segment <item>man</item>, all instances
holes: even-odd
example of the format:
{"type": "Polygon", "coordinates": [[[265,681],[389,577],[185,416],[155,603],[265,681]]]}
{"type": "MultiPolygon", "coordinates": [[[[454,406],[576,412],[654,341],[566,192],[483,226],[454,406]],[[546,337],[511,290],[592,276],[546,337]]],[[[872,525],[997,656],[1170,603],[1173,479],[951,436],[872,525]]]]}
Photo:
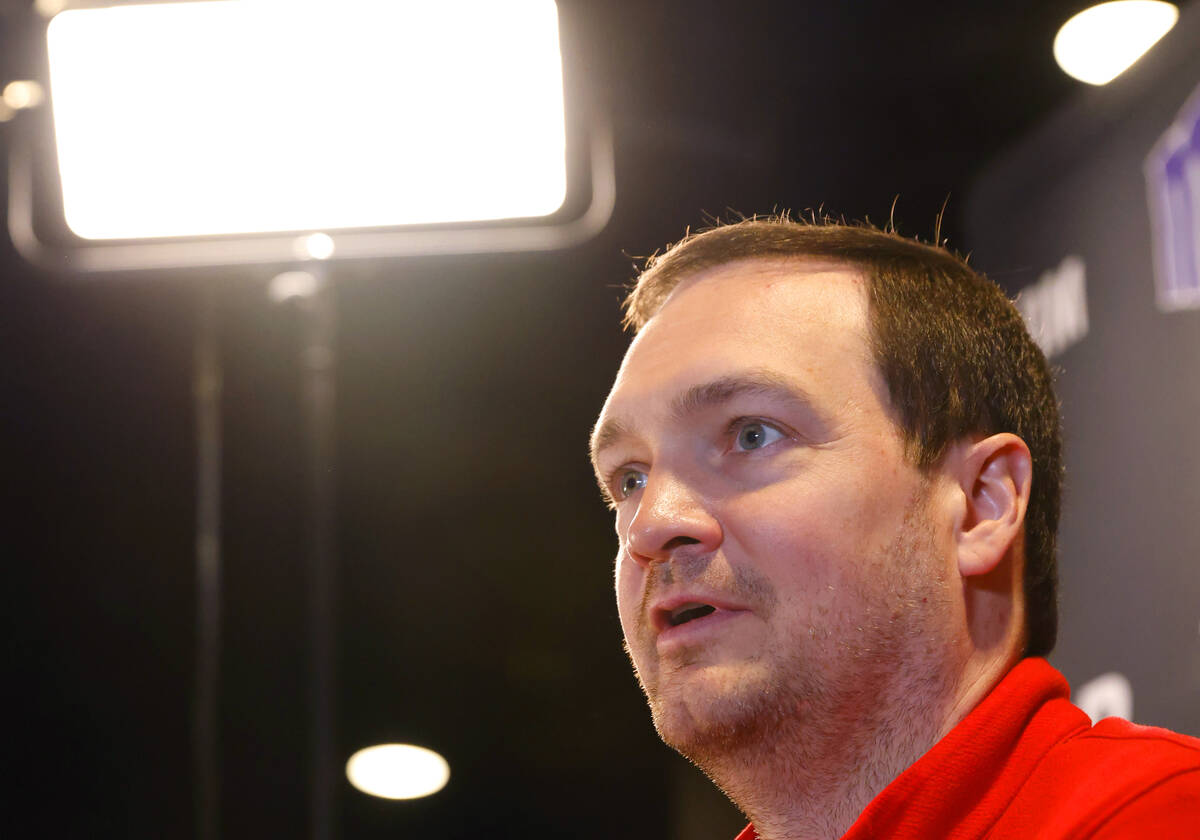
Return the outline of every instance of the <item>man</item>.
{"type": "Polygon", "coordinates": [[[627,324],[637,331],[592,436],[592,462],[617,519],[616,591],[625,643],[662,739],[705,771],[753,822],[739,838],[1091,838],[1200,836],[1200,741],[1112,719],[1094,726],[1068,699],[1068,684],[1041,658],[1052,649],[1056,632],[1055,545],[1061,478],[1059,419],[1047,364],[1003,292],[948,252],[867,227],[770,220],[745,221],[689,237],[649,263],[627,301],[627,324]]]}

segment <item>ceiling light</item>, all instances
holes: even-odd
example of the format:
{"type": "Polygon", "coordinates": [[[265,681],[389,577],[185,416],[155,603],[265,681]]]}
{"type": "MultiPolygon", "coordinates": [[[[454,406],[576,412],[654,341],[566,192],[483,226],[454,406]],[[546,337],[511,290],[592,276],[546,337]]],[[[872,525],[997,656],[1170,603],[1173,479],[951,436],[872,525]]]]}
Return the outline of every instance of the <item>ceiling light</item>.
{"type": "Polygon", "coordinates": [[[1072,77],[1093,85],[1105,85],[1133,64],[1173,27],[1179,15],[1176,5],[1158,0],[1116,0],[1091,7],[1073,16],[1060,28],[1053,45],[1053,54],[1060,67],[1072,77]]]}
{"type": "Polygon", "coordinates": [[[0,95],[5,105],[14,110],[36,107],[41,104],[44,98],[44,93],[40,84],[31,80],[18,80],[7,84],[0,95]]]}
{"type": "Polygon", "coordinates": [[[383,744],[362,749],[355,753],[346,764],[346,774],[352,785],[364,793],[388,799],[413,799],[430,795],[442,789],[449,779],[449,765],[441,755],[429,749],[407,744],[383,744]]]}
{"type": "Polygon", "coordinates": [[[299,238],[295,244],[295,251],[298,258],[324,260],[333,255],[335,248],[334,240],[328,235],[324,233],[316,233],[299,238]]]}

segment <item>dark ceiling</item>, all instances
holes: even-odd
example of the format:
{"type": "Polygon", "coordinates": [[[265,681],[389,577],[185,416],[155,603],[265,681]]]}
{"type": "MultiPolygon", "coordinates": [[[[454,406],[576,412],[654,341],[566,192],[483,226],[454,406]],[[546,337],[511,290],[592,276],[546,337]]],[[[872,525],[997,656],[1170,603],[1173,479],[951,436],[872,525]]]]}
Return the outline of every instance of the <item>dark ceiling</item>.
{"type": "MultiPolygon", "coordinates": [[[[618,328],[618,300],[634,261],[716,214],[811,208],[884,222],[895,197],[900,230],[931,238],[937,211],[950,198],[943,234],[964,250],[960,216],[975,173],[1080,87],[1055,68],[1049,49],[1056,27],[1083,4],[1053,0],[960,3],[656,2],[561,0],[569,73],[615,123],[618,198],[613,220],[599,237],[567,252],[335,264],[338,317],[336,675],[331,732],[339,765],[358,746],[404,740],[437,748],[453,766],[450,785],[431,799],[397,803],[364,797],[338,776],[334,785],[335,837],[723,838],[739,821],[695,772],[658,743],[621,647],[610,583],[615,538],[585,461],[585,441],[626,342],[618,328]]],[[[193,338],[201,282],[218,286],[224,375],[224,602],[220,713],[222,837],[311,837],[312,743],[300,367],[302,312],[267,301],[266,283],[279,266],[180,279],[159,275],[80,281],[39,271],[19,260],[7,240],[0,247],[0,409],[5,477],[4,604],[5,833],[10,836],[189,837],[194,832],[192,719],[195,664],[193,338]]],[[[3,6],[0,81],[28,75],[29,3],[3,6]]]]}

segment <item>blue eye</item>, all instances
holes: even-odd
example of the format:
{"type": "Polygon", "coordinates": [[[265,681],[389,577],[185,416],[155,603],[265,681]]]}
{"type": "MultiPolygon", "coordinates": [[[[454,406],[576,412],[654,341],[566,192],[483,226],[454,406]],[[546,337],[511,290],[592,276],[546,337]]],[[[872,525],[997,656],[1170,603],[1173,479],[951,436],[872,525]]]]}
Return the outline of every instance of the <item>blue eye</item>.
{"type": "Polygon", "coordinates": [[[640,471],[634,470],[629,470],[622,473],[619,478],[618,487],[619,494],[622,499],[627,498],[639,490],[645,487],[647,479],[646,474],[640,471]]]}
{"type": "Polygon", "coordinates": [[[761,422],[751,422],[742,426],[737,432],[735,448],[741,451],[747,451],[759,449],[774,443],[783,438],[784,434],[774,427],[761,422]]]}

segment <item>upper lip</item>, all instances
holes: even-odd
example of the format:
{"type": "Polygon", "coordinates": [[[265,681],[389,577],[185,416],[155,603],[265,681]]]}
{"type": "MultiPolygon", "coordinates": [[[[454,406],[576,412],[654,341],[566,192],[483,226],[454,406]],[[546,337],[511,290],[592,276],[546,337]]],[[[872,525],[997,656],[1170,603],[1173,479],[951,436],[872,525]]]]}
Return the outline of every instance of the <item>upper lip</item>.
{"type": "Polygon", "coordinates": [[[670,622],[671,615],[677,609],[690,605],[709,605],[717,610],[732,611],[743,611],[745,607],[729,600],[725,596],[702,592],[682,592],[668,596],[662,597],[654,601],[649,608],[650,620],[655,631],[660,633],[673,626],[670,622]]]}

